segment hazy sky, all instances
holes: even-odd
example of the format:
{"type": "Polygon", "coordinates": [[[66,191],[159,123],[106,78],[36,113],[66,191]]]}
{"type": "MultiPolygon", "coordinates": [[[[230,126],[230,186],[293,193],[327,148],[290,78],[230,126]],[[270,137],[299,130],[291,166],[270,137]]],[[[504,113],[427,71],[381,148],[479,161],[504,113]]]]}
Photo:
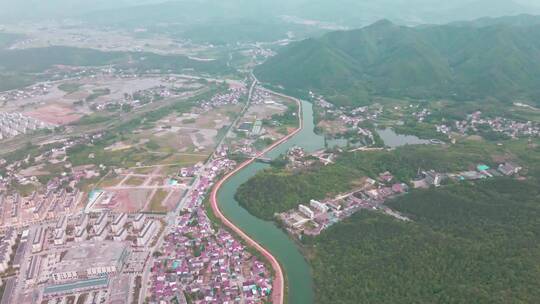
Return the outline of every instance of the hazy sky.
{"type": "MultiPolygon", "coordinates": [[[[306,18],[325,19],[325,21],[350,23],[356,25],[382,18],[423,23],[444,22],[476,18],[486,15],[492,16],[511,15],[518,13],[528,13],[539,14],[540,0],[175,0],[179,2],[191,3],[192,8],[194,3],[200,3],[200,9],[196,13],[202,17],[207,10],[211,12],[213,7],[228,7],[241,12],[247,6],[251,7],[251,11],[259,5],[265,8],[261,13],[269,12],[268,8],[277,13],[293,15],[306,18]]],[[[168,2],[163,0],[0,0],[0,23],[9,19],[13,21],[28,18],[38,19],[56,17],[76,17],[95,11],[123,8],[130,6],[168,2]]]]}

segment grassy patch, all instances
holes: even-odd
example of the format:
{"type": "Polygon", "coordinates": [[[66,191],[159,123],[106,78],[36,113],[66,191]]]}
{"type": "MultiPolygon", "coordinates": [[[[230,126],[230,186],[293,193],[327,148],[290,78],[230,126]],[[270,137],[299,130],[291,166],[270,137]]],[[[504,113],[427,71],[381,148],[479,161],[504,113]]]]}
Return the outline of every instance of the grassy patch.
{"type": "Polygon", "coordinates": [[[147,211],[158,213],[166,213],[167,209],[163,204],[168,194],[168,192],[162,189],[158,189],[152,198],[150,203],[149,210],[147,211]]]}
{"type": "Polygon", "coordinates": [[[79,91],[79,90],[83,85],[84,84],[76,83],[63,83],[58,86],[58,89],[70,94],[79,91]]]}
{"type": "Polygon", "coordinates": [[[123,183],[124,185],[135,186],[140,186],[144,183],[146,179],[145,178],[137,177],[130,177],[123,183]]]}

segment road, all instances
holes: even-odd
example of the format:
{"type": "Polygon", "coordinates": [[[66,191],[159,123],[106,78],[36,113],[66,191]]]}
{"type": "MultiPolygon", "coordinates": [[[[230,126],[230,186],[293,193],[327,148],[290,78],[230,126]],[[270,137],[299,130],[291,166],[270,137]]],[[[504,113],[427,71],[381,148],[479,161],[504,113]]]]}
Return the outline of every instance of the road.
{"type": "MultiPolygon", "coordinates": [[[[182,208],[186,205],[191,196],[191,194],[197,187],[200,181],[200,175],[197,175],[185,193],[182,199],[177,206],[176,209],[168,213],[165,219],[166,224],[166,228],[160,236],[155,245],[151,250],[152,254],[156,249],[160,248],[163,243],[164,237],[167,233],[167,230],[175,226],[177,216],[182,208]]],[[[234,127],[243,116],[249,107],[256,86],[258,82],[252,74],[254,80],[250,87],[246,104],[236,118],[234,122],[232,122],[225,134],[216,145],[216,151],[222,147],[226,139],[231,133],[234,127]]],[[[144,299],[146,298],[146,293],[150,286],[149,281],[150,270],[155,260],[153,256],[151,255],[142,277],[142,286],[139,298],[139,303],[144,303],[144,299]]],[[[199,171],[202,172],[210,166],[213,158],[211,156],[199,171]]]]}
{"type": "MultiPolygon", "coordinates": [[[[272,303],[277,304],[284,304],[285,280],[281,266],[275,257],[266,249],[233,223],[221,212],[217,198],[217,194],[222,185],[230,178],[252,163],[258,158],[262,157],[267,153],[288,140],[294,136],[303,129],[303,124],[301,103],[298,99],[265,89],[267,91],[277,95],[295,100],[298,106],[299,127],[289,134],[253,157],[241,164],[234,170],[218,181],[212,190],[210,200],[212,209],[217,218],[222,221],[224,225],[231,229],[252,247],[261,253],[270,263],[274,271],[275,277],[273,284],[272,299],[272,303]]],[[[200,180],[199,174],[194,180],[187,192],[174,211],[167,213],[166,222],[167,227],[160,236],[155,246],[151,249],[152,252],[161,246],[168,228],[174,227],[176,218],[181,208],[186,205],[191,193],[197,186],[200,180]]],[[[220,149],[231,132],[250,106],[253,93],[258,82],[253,74],[253,81],[248,94],[248,98],[246,104],[240,113],[216,146],[216,151],[220,149]]],[[[139,299],[139,303],[143,303],[146,296],[146,292],[150,285],[148,281],[151,266],[154,262],[154,258],[150,256],[149,265],[146,267],[142,277],[142,287],[139,299]]],[[[210,165],[212,157],[203,165],[203,169],[210,165]]]]}
{"type": "Polygon", "coordinates": [[[270,263],[274,271],[276,277],[273,283],[272,303],[277,304],[284,304],[284,299],[285,281],[281,266],[275,257],[265,248],[254,240],[228,219],[220,210],[217,195],[222,185],[230,178],[252,163],[258,158],[261,157],[281,144],[287,141],[303,129],[303,124],[301,104],[299,100],[294,99],[298,104],[299,128],[280,140],[276,142],[252,158],[244,162],[233,171],[228,174],[215,185],[212,191],[210,199],[212,209],[217,218],[221,220],[225,225],[231,229],[248,243],[248,245],[254,248],[262,254],[270,263]]]}

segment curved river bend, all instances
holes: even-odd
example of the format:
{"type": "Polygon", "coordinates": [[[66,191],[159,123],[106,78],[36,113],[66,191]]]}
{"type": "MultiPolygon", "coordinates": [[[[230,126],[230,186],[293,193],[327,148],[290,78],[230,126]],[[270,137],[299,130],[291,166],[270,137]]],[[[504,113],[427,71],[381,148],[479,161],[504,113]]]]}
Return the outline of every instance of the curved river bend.
{"type": "MultiPolygon", "coordinates": [[[[314,298],[311,271],[309,266],[296,245],[283,230],[275,226],[273,222],[264,221],[253,216],[240,206],[234,197],[239,186],[247,181],[258,172],[265,169],[268,165],[257,163],[252,163],[225,182],[219,190],[218,197],[219,206],[225,216],[237,226],[272,253],[275,258],[280,262],[287,281],[287,295],[286,302],[290,304],[309,304],[314,302],[314,298]]],[[[310,152],[324,148],[324,138],[314,133],[313,110],[311,103],[302,100],[302,114],[305,127],[293,137],[265,155],[273,159],[284,153],[293,146],[299,146],[310,152]]],[[[344,144],[340,141],[328,142],[332,145],[344,144]]]]}

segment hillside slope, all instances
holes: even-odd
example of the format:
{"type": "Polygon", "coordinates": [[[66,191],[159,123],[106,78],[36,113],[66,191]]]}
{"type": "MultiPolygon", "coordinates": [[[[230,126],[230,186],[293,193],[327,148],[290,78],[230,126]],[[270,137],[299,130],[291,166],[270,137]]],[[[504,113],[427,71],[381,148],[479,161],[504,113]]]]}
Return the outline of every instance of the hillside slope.
{"type": "Polygon", "coordinates": [[[388,21],[381,21],[359,30],[332,32],[317,40],[306,40],[292,44],[281,50],[279,54],[257,68],[256,73],[261,81],[283,86],[289,91],[298,93],[310,90],[325,94],[330,101],[339,104],[367,104],[373,96],[425,98],[449,98],[460,100],[495,98],[506,102],[518,98],[537,100],[540,96],[540,25],[530,20],[531,16],[519,16],[498,21],[492,20],[485,26],[478,22],[456,24],[440,26],[409,27],[397,26],[388,21]],[[519,22],[518,18],[527,18],[527,22],[519,22]]]}

